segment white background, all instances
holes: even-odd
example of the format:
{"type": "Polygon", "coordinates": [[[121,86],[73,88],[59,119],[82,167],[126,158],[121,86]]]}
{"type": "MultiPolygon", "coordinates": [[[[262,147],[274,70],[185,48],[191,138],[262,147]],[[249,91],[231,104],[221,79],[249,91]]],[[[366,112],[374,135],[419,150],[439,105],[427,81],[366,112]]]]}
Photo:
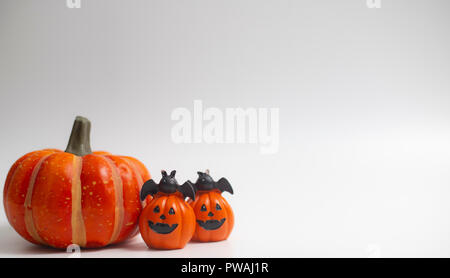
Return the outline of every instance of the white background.
{"type": "MultiPolygon", "coordinates": [[[[0,5],[0,94],[1,147],[0,174],[5,178],[9,168],[16,159],[29,151],[50,147],[64,149],[75,115],[84,115],[92,121],[92,144],[94,149],[135,156],[145,163],[157,180],[161,169],[177,169],[178,180],[195,179],[197,171],[209,168],[214,179],[226,176],[235,188],[235,195],[226,195],[236,214],[236,227],[228,241],[208,244],[191,243],[184,250],[168,251],[149,250],[139,237],[118,246],[81,252],[84,257],[397,257],[448,257],[450,253],[450,40],[450,2],[443,0],[382,0],[382,9],[368,9],[364,0],[276,1],[155,1],[83,0],[81,9],[68,9],[63,1],[1,0],[0,5]],[[257,144],[174,144],[171,140],[171,111],[178,107],[192,108],[194,99],[201,99],[205,106],[223,109],[229,107],[280,108],[280,146],[278,154],[261,155],[257,144]]],[[[66,253],[48,248],[35,246],[21,239],[8,224],[4,213],[0,213],[0,256],[65,257],[66,253]]]]}

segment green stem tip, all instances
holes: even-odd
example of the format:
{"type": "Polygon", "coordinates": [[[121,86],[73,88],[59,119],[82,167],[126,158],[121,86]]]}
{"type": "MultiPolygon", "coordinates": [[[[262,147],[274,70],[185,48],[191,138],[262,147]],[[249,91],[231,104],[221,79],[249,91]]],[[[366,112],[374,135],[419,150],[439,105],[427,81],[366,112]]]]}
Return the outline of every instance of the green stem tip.
{"type": "Polygon", "coordinates": [[[78,156],[83,156],[92,153],[90,145],[90,135],[91,123],[86,117],[76,116],[72,129],[68,144],[65,152],[74,154],[78,156]]]}

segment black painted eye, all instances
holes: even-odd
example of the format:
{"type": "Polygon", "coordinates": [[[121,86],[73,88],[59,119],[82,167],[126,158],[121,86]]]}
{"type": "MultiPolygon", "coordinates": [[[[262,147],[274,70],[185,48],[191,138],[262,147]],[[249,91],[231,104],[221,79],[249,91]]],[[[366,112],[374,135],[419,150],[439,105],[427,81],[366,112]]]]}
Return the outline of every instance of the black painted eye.
{"type": "Polygon", "coordinates": [[[216,210],[221,210],[221,208],[219,204],[217,202],[216,206],[216,210]]]}
{"type": "Polygon", "coordinates": [[[207,210],[205,205],[203,204],[201,208],[201,211],[206,211],[207,210]]]}
{"type": "Polygon", "coordinates": [[[160,210],[159,206],[156,206],[153,211],[155,213],[159,213],[160,211],[160,210]]]}
{"type": "Polygon", "coordinates": [[[172,208],[170,208],[169,213],[170,215],[174,215],[175,213],[174,209],[172,208]]]}

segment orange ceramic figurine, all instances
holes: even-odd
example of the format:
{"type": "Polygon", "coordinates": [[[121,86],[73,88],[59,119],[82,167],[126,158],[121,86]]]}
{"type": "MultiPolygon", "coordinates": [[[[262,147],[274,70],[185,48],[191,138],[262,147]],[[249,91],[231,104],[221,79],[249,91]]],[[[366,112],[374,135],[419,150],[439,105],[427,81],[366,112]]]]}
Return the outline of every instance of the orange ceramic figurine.
{"type": "Polygon", "coordinates": [[[5,211],[9,222],[22,237],[33,243],[52,246],[58,248],[65,248],[71,244],[76,244],[82,247],[99,247],[120,242],[136,234],[138,218],[142,208],[139,198],[140,187],[150,176],[145,166],[135,158],[124,156],[115,156],[105,152],[91,152],[89,135],[91,124],[86,118],[76,117],[68,145],[64,152],[56,149],[47,149],[31,152],[18,159],[11,168],[7,176],[3,193],[5,211]]]}
{"type": "Polygon", "coordinates": [[[233,190],[229,182],[224,177],[215,182],[211,177],[207,169],[205,173],[197,172],[199,176],[197,181],[193,185],[196,191],[196,200],[190,200],[189,203],[193,207],[196,217],[197,224],[193,240],[202,242],[219,241],[227,239],[231,232],[234,225],[234,215],[231,207],[221,194],[225,191],[233,194],[233,190]]]}
{"type": "Polygon", "coordinates": [[[147,181],[142,187],[141,192],[141,200],[144,200],[148,195],[152,195],[154,198],[144,209],[140,217],[139,224],[141,235],[148,247],[159,249],[178,249],[183,248],[192,237],[195,229],[195,216],[192,208],[185,202],[185,196],[195,200],[195,192],[192,186],[188,183],[179,186],[175,178],[176,170],[172,171],[169,176],[163,169],[162,178],[158,185],[152,180],[147,181]]]}

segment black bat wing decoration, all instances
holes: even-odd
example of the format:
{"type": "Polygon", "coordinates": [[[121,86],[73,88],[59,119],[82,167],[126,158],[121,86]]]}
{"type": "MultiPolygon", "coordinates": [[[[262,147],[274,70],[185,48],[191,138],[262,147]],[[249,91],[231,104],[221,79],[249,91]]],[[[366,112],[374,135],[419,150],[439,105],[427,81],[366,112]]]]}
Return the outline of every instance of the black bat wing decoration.
{"type": "Polygon", "coordinates": [[[226,178],[220,178],[216,183],[216,187],[222,192],[226,191],[230,193],[231,194],[233,194],[233,190],[231,185],[226,178]]]}
{"type": "Polygon", "coordinates": [[[193,200],[195,200],[195,190],[193,185],[188,179],[183,185],[179,186],[178,186],[177,190],[182,193],[185,197],[188,197],[192,199],[193,200]]]}
{"type": "Polygon", "coordinates": [[[146,181],[143,185],[140,192],[140,198],[143,202],[148,195],[152,195],[152,196],[158,192],[158,184],[157,184],[151,179],[147,181],[146,181]]]}

